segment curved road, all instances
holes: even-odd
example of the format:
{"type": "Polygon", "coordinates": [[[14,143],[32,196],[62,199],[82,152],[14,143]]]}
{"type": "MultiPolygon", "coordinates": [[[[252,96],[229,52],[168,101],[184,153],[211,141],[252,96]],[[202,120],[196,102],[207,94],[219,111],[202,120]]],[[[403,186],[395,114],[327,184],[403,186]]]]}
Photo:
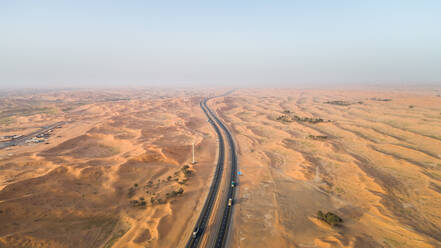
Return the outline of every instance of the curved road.
{"type": "Polygon", "coordinates": [[[191,248],[198,247],[200,241],[201,241],[203,233],[209,220],[217,194],[222,175],[225,155],[224,150],[224,142],[223,137],[219,128],[215,123],[212,118],[210,114],[211,112],[206,105],[206,101],[209,99],[205,99],[200,102],[200,106],[204,112],[213,128],[214,128],[219,140],[219,153],[218,160],[213,180],[206,200],[204,206],[193,230],[200,229],[196,237],[191,236],[188,241],[186,247],[191,248]]]}
{"type": "Polygon", "coordinates": [[[210,123],[216,132],[219,140],[219,154],[217,166],[210,190],[198,220],[193,230],[199,229],[197,236],[195,237],[191,236],[188,241],[186,247],[189,248],[198,247],[212,212],[215,201],[218,193],[223,171],[225,155],[224,140],[220,130],[222,129],[228,141],[231,156],[230,160],[231,164],[231,174],[229,179],[229,183],[226,184],[228,188],[228,196],[224,206],[222,216],[221,223],[215,237],[216,241],[215,246],[216,248],[225,247],[231,218],[234,204],[228,207],[228,199],[230,198],[234,200],[235,192],[235,187],[231,187],[232,182],[236,181],[237,167],[237,161],[234,141],[230,132],[223,123],[206,104],[210,98],[207,98],[200,102],[201,107],[208,119],[210,123]]]}

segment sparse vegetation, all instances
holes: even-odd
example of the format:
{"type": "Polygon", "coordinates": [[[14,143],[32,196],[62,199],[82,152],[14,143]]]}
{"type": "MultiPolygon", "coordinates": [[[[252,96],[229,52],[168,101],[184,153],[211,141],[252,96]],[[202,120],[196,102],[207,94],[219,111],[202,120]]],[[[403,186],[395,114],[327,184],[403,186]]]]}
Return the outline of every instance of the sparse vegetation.
{"type": "Polygon", "coordinates": [[[166,193],[166,198],[170,198],[175,197],[179,195],[183,194],[184,191],[182,187],[180,188],[178,189],[180,190],[175,191],[173,190],[172,192],[166,193]]]}
{"type": "Polygon", "coordinates": [[[134,187],[130,187],[128,191],[128,197],[130,198],[134,196],[136,192],[136,189],[134,187]]]}
{"type": "Polygon", "coordinates": [[[276,119],[276,120],[286,122],[291,122],[293,121],[291,117],[287,115],[280,115],[282,116],[278,116],[276,119]]]}
{"type": "Polygon", "coordinates": [[[328,104],[342,106],[347,106],[351,105],[351,103],[344,101],[338,100],[334,100],[336,101],[328,101],[323,103],[328,104]]]}
{"type": "Polygon", "coordinates": [[[188,168],[191,168],[187,165],[184,165],[181,170],[182,170],[182,171],[186,177],[188,177],[192,176],[193,172],[193,171],[188,168]]]}
{"type": "Polygon", "coordinates": [[[132,200],[128,203],[130,203],[130,206],[135,207],[144,207],[146,206],[146,202],[144,197],[139,197],[139,200],[132,200]]]}
{"type": "Polygon", "coordinates": [[[148,182],[146,186],[148,188],[153,186],[153,182],[151,180],[149,181],[148,182]]]}
{"type": "Polygon", "coordinates": [[[335,226],[340,224],[343,223],[343,219],[338,216],[335,214],[331,212],[327,212],[325,215],[322,211],[318,211],[317,213],[317,217],[318,219],[323,221],[332,226],[335,226]]]}
{"type": "Polygon", "coordinates": [[[278,117],[277,116],[276,120],[286,122],[290,122],[294,121],[301,122],[306,122],[314,124],[323,122],[325,121],[321,118],[318,118],[302,117],[296,115],[292,116],[286,115],[282,115],[278,117]]]}
{"type": "Polygon", "coordinates": [[[370,98],[370,100],[379,101],[383,101],[387,102],[388,101],[392,101],[392,99],[384,98],[370,98]]]}
{"type": "Polygon", "coordinates": [[[309,135],[308,138],[315,140],[326,140],[328,137],[329,136],[317,135],[318,136],[314,135],[309,135]]]}

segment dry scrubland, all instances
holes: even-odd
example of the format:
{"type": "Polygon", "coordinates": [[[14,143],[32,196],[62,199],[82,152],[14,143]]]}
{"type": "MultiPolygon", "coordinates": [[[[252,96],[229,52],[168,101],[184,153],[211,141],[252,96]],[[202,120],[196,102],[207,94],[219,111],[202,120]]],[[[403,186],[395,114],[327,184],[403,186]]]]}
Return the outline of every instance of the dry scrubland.
{"type": "Polygon", "coordinates": [[[188,237],[207,193],[207,182],[212,177],[216,156],[216,140],[199,106],[200,94],[196,92],[166,90],[158,91],[149,90],[133,91],[65,91],[13,92],[3,93],[0,102],[1,135],[26,134],[58,121],[66,121],[62,128],[56,129],[48,140],[49,144],[22,145],[0,150],[0,247],[182,247],[183,237],[188,237]],[[196,145],[198,164],[187,166],[191,160],[191,145],[193,141],[196,145]]]}
{"type": "Polygon", "coordinates": [[[232,247],[441,247],[441,98],[437,92],[337,91],[240,90],[211,104],[231,128],[239,149],[239,170],[244,173],[240,178],[239,195],[236,206],[233,228],[232,247]],[[343,218],[344,224],[338,227],[331,227],[315,217],[318,210],[325,212],[330,211],[343,218]]]}

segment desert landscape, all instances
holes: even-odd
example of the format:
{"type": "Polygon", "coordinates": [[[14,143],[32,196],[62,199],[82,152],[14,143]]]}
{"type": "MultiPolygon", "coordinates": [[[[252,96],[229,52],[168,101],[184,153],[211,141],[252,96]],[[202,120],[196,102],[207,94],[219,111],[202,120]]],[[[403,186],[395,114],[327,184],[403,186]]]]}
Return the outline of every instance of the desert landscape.
{"type": "Polygon", "coordinates": [[[231,247],[441,247],[441,98],[438,90],[332,90],[248,90],[235,91],[231,96],[217,99],[211,105],[225,121],[234,135],[238,147],[239,169],[243,174],[239,179],[239,196],[236,203],[231,247]],[[333,227],[317,218],[318,211],[335,213],[343,219],[343,224],[333,227]]]}
{"type": "MultiPolygon", "coordinates": [[[[237,149],[239,176],[232,223],[229,232],[229,247],[441,247],[441,98],[439,89],[400,90],[359,89],[355,90],[305,89],[238,89],[227,95],[211,99],[208,103],[233,134],[237,149]],[[319,211],[337,214],[344,221],[332,226],[316,216],[319,211]]],[[[0,247],[185,247],[208,193],[217,161],[218,141],[199,104],[205,97],[222,94],[228,90],[174,90],[170,89],[114,90],[70,90],[4,91],[0,101],[0,132],[3,142],[44,129],[38,138],[0,149],[0,247]],[[192,164],[192,146],[194,142],[197,163],[192,164]]]]}
{"type": "Polygon", "coordinates": [[[441,34],[441,1],[140,1],[24,1],[4,0],[0,5],[0,248],[374,248],[441,248],[441,34]]]}
{"type": "Polygon", "coordinates": [[[182,247],[190,234],[208,190],[205,186],[212,176],[217,152],[215,134],[210,128],[199,105],[200,95],[197,91],[150,90],[64,91],[16,92],[3,93],[1,101],[1,123],[0,136],[4,137],[26,135],[54,123],[64,123],[52,129],[42,141],[28,142],[0,150],[0,241],[0,247],[182,247]],[[191,147],[194,142],[198,164],[191,165],[191,147]]]}

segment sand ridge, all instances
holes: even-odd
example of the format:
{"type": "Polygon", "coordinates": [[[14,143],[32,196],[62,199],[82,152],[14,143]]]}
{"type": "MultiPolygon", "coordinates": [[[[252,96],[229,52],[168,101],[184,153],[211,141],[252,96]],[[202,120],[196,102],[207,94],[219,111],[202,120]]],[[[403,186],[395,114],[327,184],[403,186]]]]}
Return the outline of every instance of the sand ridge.
{"type": "Polygon", "coordinates": [[[218,99],[213,105],[232,130],[239,146],[239,167],[243,174],[240,178],[240,191],[233,231],[233,247],[436,247],[441,245],[440,234],[441,220],[439,192],[441,164],[439,153],[441,126],[441,99],[426,91],[417,93],[403,92],[307,90],[259,90],[248,89],[236,91],[233,95],[218,99]],[[332,228],[315,219],[317,210],[334,211],[346,221],[342,227],[332,228]],[[276,118],[283,115],[296,115],[302,118],[323,118],[323,123],[311,123],[307,121],[283,121],[276,118]],[[331,101],[343,101],[343,105],[336,105],[331,101]]]}
{"type": "MultiPolygon", "coordinates": [[[[12,124],[2,127],[2,133],[29,133],[40,126],[50,124],[52,120],[68,121],[60,128],[54,130],[47,144],[22,145],[0,150],[1,183],[0,198],[0,247],[171,247],[182,246],[183,238],[189,236],[207,191],[206,184],[213,172],[216,154],[214,133],[210,128],[199,106],[200,97],[194,92],[129,92],[78,92],[45,92],[32,99],[42,104],[49,104],[60,111],[55,114],[42,115],[38,113],[18,120],[21,129],[15,128],[12,124]],[[194,141],[198,162],[186,169],[182,168],[191,162],[191,145],[194,141]],[[180,190],[184,193],[168,197],[171,192],[180,190]],[[146,202],[145,206],[133,205],[141,199],[146,202]],[[31,126],[29,122],[39,120],[31,126]],[[150,199],[155,198],[154,204],[150,199]]],[[[18,101],[16,96],[9,101],[18,101]]]]}

